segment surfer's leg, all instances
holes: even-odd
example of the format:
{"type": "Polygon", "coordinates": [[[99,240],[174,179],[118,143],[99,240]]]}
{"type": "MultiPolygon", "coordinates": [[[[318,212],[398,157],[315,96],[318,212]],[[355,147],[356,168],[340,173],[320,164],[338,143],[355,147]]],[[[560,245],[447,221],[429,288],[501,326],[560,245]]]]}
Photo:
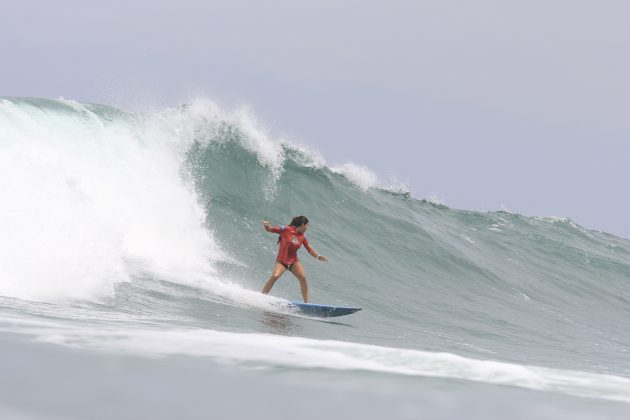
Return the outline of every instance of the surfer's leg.
{"type": "Polygon", "coordinates": [[[304,268],[300,261],[296,261],[291,270],[291,271],[298,279],[300,283],[301,290],[304,302],[307,303],[309,300],[309,294],[308,285],[306,280],[306,276],[304,268]]]}
{"type": "Polygon", "coordinates": [[[286,271],[286,267],[282,264],[280,262],[276,261],[272,274],[262,288],[261,293],[266,294],[270,291],[278,278],[286,271]]]}

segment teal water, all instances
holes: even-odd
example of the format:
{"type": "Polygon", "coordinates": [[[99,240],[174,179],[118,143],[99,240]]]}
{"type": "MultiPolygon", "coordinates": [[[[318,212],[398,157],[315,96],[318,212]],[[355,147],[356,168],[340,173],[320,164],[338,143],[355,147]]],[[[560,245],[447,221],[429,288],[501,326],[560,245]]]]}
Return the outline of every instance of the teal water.
{"type": "Polygon", "coordinates": [[[129,113],[108,107],[63,100],[0,98],[0,182],[4,197],[0,217],[0,231],[4,232],[0,260],[0,330],[86,351],[121,352],[145,357],[184,356],[271,370],[351,381],[363,375],[386,375],[406,388],[412,380],[456,381],[456,387],[497,386],[533,390],[551,397],[620,402],[623,412],[630,402],[630,241],[584,228],[565,217],[526,217],[506,211],[482,212],[453,209],[439,203],[414,197],[403,187],[383,184],[369,169],[353,164],[331,167],[316,151],[270,135],[250,110],[224,111],[208,100],[197,100],[180,107],[142,113],[129,113]],[[330,259],[319,263],[302,250],[313,302],[362,307],[362,312],[332,321],[315,320],[284,313],[276,306],[280,299],[297,300],[300,296],[297,280],[287,273],[277,283],[269,297],[257,292],[271,272],[276,250],[276,237],[261,228],[263,218],[280,225],[303,213],[312,221],[307,235],[312,246],[330,259]]]}

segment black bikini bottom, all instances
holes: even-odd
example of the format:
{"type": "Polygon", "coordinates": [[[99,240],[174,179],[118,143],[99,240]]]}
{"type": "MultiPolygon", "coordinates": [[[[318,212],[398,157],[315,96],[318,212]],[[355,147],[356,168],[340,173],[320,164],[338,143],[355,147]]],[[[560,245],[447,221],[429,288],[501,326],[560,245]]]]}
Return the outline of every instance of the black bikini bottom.
{"type": "Polygon", "coordinates": [[[287,264],[283,262],[279,261],[278,261],[280,264],[284,266],[287,270],[291,271],[294,264],[287,264]]]}

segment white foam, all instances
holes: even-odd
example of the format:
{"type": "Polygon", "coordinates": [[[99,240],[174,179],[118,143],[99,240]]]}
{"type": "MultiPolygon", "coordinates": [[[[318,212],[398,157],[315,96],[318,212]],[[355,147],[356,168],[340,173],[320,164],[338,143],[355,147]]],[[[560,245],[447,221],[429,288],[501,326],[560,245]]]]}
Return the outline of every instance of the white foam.
{"type": "Polygon", "coordinates": [[[554,216],[549,216],[545,217],[534,217],[535,220],[537,220],[553,224],[559,223],[566,224],[574,228],[579,230],[584,231],[584,229],[572,221],[570,218],[554,216]]]}
{"type": "Polygon", "coordinates": [[[371,188],[375,188],[380,185],[377,175],[367,167],[353,163],[346,163],[341,165],[332,167],[330,168],[332,172],[339,174],[345,177],[355,185],[364,191],[366,191],[371,188]]]}
{"type": "Polygon", "coordinates": [[[180,170],[185,146],[175,130],[156,130],[122,121],[107,124],[77,103],[71,103],[78,115],[42,111],[25,104],[16,105],[8,101],[0,103],[1,120],[0,179],[2,183],[3,204],[0,208],[0,228],[4,238],[0,246],[0,295],[36,300],[98,299],[112,294],[115,284],[127,281],[134,275],[151,275],[167,280],[199,284],[216,282],[213,262],[227,258],[212,238],[212,233],[204,228],[205,214],[191,188],[182,181],[180,170]]]}
{"type": "Polygon", "coordinates": [[[247,107],[242,107],[237,112],[232,115],[231,119],[236,122],[245,135],[242,143],[245,148],[256,154],[261,165],[266,166],[279,173],[283,170],[283,165],[285,157],[281,142],[277,141],[273,141],[267,132],[261,125],[258,119],[251,108],[247,107]]]}
{"type": "Polygon", "coordinates": [[[207,356],[220,361],[246,363],[249,367],[253,363],[259,366],[282,366],[294,368],[319,368],[337,370],[358,370],[412,376],[421,376],[459,379],[588,397],[630,402],[630,379],[611,375],[521,365],[490,360],[471,359],[448,353],[439,353],[377,346],[346,342],[264,334],[231,333],[204,329],[163,329],[158,330],[109,328],[94,329],[26,320],[6,319],[0,322],[0,329],[37,335],[39,341],[81,348],[87,348],[153,357],[173,355],[207,356]]]}
{"type": "Polygon", "coordinates": [[[436,194],[433,194],[424,200],[428,201],[427,202],[437,206],[446,206],[446,201],[443,196],[442,198],[436,194]]]}
{"type": "Polygon", "coordinates": [[[299,165],[308,168],[320,169],[326,167],[326,161],[319,151],[316,150],[309,146],[303,144],[299,144],[292,140],[281,137],[280,141],[296,152],[292,158],[299,165]]]}
{"type": "Polygon", "coordinates": [[[392,192],[398,194],[406,195],[407,196],[411,196],[411,189],[408,182],[404,182],[400,180],[394,176],[391,176],[389,180],[381,186],[384,190],[392,192]]]}

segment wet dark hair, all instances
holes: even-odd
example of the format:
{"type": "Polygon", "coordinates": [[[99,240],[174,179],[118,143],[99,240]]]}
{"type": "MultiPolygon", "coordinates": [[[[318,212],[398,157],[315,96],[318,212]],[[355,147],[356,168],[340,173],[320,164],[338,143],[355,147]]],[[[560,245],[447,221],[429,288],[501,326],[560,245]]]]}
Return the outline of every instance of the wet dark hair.
{"type": "Polygon", "coordinates": [[[309,221],[307,217],[305,216],[297,216],[293,218],[290,224],[290,226],[294,227],[298,227],[309,223],[309,221]]]}

